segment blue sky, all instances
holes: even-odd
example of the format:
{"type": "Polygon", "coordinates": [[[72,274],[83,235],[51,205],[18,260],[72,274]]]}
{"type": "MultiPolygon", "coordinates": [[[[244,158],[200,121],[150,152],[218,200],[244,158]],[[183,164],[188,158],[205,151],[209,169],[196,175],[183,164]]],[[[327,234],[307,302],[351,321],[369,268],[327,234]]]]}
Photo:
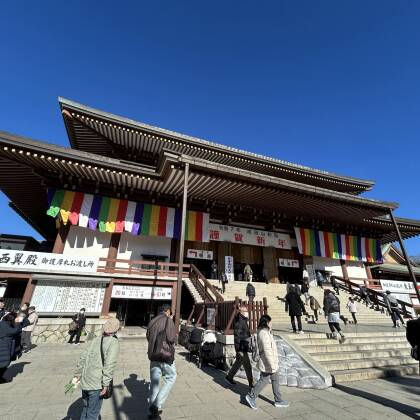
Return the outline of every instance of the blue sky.
{"type": "MultiPolygon", "coordinates": [[[[108,111],[155,125],[252,151],[342,174],[375,180],[378,184],[367,196],[401,203],[397,215],[420,219],[418,192],[418,160],[420,148],[420,2],[412,1],[276,1],[216,1],[210,2],[156,0],[152,2],[132,1],[2,2],[0,88],[1,106],[0,129],[63,145],[68,144],[56,97],[62,96],[108,111]]],[[[0,195],[0,232],[38,235],[8,208],[6,196],[0,195]]],[[[411,239],[407,243],[410,254],[420,254],[420,239],[411,239]]]]}

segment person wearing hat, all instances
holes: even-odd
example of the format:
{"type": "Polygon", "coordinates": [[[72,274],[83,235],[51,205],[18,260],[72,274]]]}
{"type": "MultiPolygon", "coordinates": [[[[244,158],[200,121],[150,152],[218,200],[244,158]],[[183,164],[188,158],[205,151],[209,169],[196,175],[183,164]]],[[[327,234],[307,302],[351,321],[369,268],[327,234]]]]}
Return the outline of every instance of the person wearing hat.
{"type": "Polygon", "coordinates": [[[103,326],[103,334],[93,339],[91,343],[81,355],[79,362],[74,375],[77,382],[80,382],[80,386],[82,391],[83,408],[80,420],[96,420],[99,416],[102,404],[103,396],[108,393],[108,389],[113,378],[115,368],[117,364],[119,352],[119,342],[115,334],[116,334],[120,327],[120,321],[115,318],[109,318],[103,326]]]}

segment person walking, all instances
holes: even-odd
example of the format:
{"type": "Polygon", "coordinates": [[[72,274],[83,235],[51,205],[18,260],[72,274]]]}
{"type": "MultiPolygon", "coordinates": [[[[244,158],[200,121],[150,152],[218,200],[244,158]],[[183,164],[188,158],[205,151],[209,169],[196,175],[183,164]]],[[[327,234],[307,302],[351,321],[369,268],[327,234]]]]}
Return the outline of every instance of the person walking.
{"type": "Polygon", "coordinates": [[[321,271],[319,270],[316,271],[316,276],[317,286],[323,289],[323,284],[325,281],[324,277],[321,271]]]}
{"type": "Polygon", "coordinates": [[[93,339],[90,344],[82,354],[74,374],[75,381],[80,382],[80,386],[82,391],[83,409],[81,415],[80,420],[97,420],[99,416],[102,405],[103,399],[109,398],[112,392],[112,382],[115,369],[118,361],[119,349],[119,342],[115,334],[117,333],[120,327],[120,321],[115,318],[110,318],[104,323],[102,335],[93,339]]]}
{"type": "Polygon", "coordinates": [[[236,353],[236,359],[225,378],[230,385],[235,385],[234,377],[242,365],[243,366],[248,380],[249,387],[252,388],[253,384],[253,380],[252,369],[248,353],[250,350],[249,342],[251,335],[249,328],[249,317],[247,305],[242,304],[239,308],[239,312],[234,323],[234,345],[236,353]]]}
{"type": "Polygon", "coordinates": [[[149,409],[149,419],[160,419],[163,407],[176,380],[177,374],[174,360],[175,350],[174,346],[176,341],[177,335],[175,326],[171,316],[171,306],[168,304],[164,304],[161,309],[161,313],[151,320],[148,326],[146,336],[148,343],[148,357],[150,361],[150,386],[149,409]],[[162,377],[164,381],[164,385],[160,389],[160,381],[162,377]]]}
{"type": "Polygon", "coordinates": [[[361,297],[365,302],[367,308],[370,305],[372,305],[372,303],[370,299],[368,289],[366,288],[367,287],[363,285],[361,286],[360,287],[360,295],[361,297]]]}
{"type": "Polygon", "coordinates": [[[19,357],[20,353],[20,335],[23,327],[27,326],[29,320],[25,319],[21,322],[16,323],[16,313],[10,312],[3,316],[3,318],[0,322],[0,384],[9,382],[4,376],[5,372],[12,361],[19,357]]]}
{"type": "Polygon", "coordinates": [[[340,295],[339,286],[335,277],[336,276],[331,276],[330,280],[331,284],[331,285],[333,288],[336,294],[339,295],[339,293],[340,295]]]}
{"type": "Polygon", "coordinates": [[[260,377],[256,384],[248,393],[245,398],[247,402],[252,409],[257,409],[256,401],[259,395],[267,384],[271,381],[274,398],[274,406],[280,408],[285,408],[289,406],[289,403],[281,398],[280,387],[279,356],[278,356],[277,345],[271,332],[272,322],[270,315],[262,315],[258,324],[257,341],[259,355],[259,359],[257,363],[257,367],[260,371],[260,377]]]}
{"type": "Polygon", "coordinates": [[[213,259],[211,266],[211,279],[217,279],[218,268],[217,264],[213,259]]]}
{"type": "Polygon", "coordinates": [[[310,305],[310,307],[314,314],[313,317],[314,324],[318,322],[318,313],[321,308],[321,306],[317,300],[314,296],[310,296],[310,301],[309,299],[310,305]]]}
{"type": "Polygon", "coordinates": [[[324,289],[324,313],[328,320],[328,324],[333,337],[333,338],[337,338],[337,332],[340,336],[339,342],[342,344],[345,342],[345,337],[341,330],[339,323],[340,319],[340,303],[338,297],[334,295],[334,293],[329,289],[324,289]]]}
{"type": "Polygon", "coordinates": [[[384,301],[386,304],[394,325],[393,324],[393,328],[401,327],[401,324],[405,326],[404,320],[403,319],[399,310],[399,305],[397,299],[394,297],[388,289],[383,296],[384,301]]]}
{"type": "Polygon", "coordinates": [[[357,306],[356,302],[354,298],[350,296],[348,302],[346,306],[351,314],[354,322],[355,324],[359,323],[357,321],[356,315],[357,311],[357,306]]]}
{"type": "Polygon", "coordinates": [[[221,284],[222,292],[223,295],[225,293],[226,285],[228,282],[226,273],[223,272],[220,277],[219,280],[219,284],[221,284]]]}
{"type": "Polygon", "coordinates": [[[248,264],[246,264],[244,270],[244,280],[248,282],[252,281],[252,278],[253,272],[250,265],[248,264]]]}
{"type": "Polygon", "coordinates": [[[34,329],[38,320],[38,315],[35,311],[35,307],[31,305],[28,309],[28,315],[27,320],[28,318],[29,325],[28,325],[22,329],[22,345],[23,353],[27,353],[31,350],[32,346],[31,337],[34,329]]]}
{"type": "Polygon", "coordinates": [[[293,331],[295,333],[303,334],[301,318],[303,313],[306,313],[306,310],[297,290],[298,286],[294,285],[296,286],[291,287],[289,292],[285,295],[286,306],[285,310],[289,312],[289,314],[293,331]],[[297,321],[297,329],[296,325],[295,321],[297,321]]]}
{"type": "Polygon", "coordinates": [[[304,294],[305,300],[305,304],[308,305],[310,297],[309,287],[310,289],[309,282],[309,278],[304,278],[302,282],[301,292],[303,296],[304,294]]]}
{"type": "Polygon", "coordinates": [[[246,295],[248,298],[250,303],[252,303],[254,301],[256,294],[255,288],[253,284],[250,281],[247,285],[246,290],[246,295]]]}
{"type": "Polygon", "coordinates": [[[74,344],[76,345],[80,344],[80,337],[83,330],[86,324],[85,308],[81,308],[77,314],[76,314],[72,317],[73,323],[72,327],[69,332],[70,336],[68,342],[69,344],[73,344],[73,340],[76,336],[74,344]]]}

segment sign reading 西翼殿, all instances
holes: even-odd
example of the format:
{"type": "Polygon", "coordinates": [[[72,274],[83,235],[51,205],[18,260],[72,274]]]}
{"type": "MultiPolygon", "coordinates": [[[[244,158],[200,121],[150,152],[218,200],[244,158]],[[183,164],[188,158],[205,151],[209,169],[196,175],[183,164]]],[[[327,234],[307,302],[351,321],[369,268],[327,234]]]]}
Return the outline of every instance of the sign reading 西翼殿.
{"type": "Polygon", "coordinates": [[[259,230],[234,226],[213,224],[209,223],[209,237],[210,241],[223,241],[248,245],[253,245],[265,247],[273,247],[283,249],[291,249],[291,240],[290,235],[282,233],[259,230]]]}
{"type": "Polygon", "coordinates": [[[0,250],[0,270],[9,270],[26,271],[30,270],[31,272],[38,271],[50,271],[88,273],[93,273],[97,271],[98,261],[98,257],[91,257],[67,255],[50,253],[24,251],[16,250],[0,250]]]}
{"type": "Polygon", "coordinates": [[[155,287],[149,286],[127,285],[113,285],[111,298],[130,299],[142,299],[165,300],[172,300],[172,287],[155,287]]]}
{"type": "Polygon", "coordinates": [[[404,294],[416,294],[414,287],[412,283],[408,281],[383,280],[380,280],[381,288],[385,291],[389,290],[391,293],[404,294]]]}

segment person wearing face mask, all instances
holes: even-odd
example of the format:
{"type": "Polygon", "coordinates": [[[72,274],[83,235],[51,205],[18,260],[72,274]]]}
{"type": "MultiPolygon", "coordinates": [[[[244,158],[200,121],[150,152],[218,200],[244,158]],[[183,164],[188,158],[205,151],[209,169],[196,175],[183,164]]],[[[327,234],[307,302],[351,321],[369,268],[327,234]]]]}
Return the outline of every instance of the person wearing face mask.
{"type": "Polygon", "coordinates": [[[249,383],[249,387],[252,388],[253,384],[253,380],[252,369],[248,353],[250,351],[250,347],[249,343],[251,335],[249,330],[248,309],[246,305],[242,305],[239,307],[239,311],[234,324],[234,343],[236,354],[236,358],[234,363],[225,378],[230,385],[235,385],[234,377],[240,368],[243,365],[249,383]]]}
{"type": "Polygon", "coordinates": [[[74,344],[76,345],[80,344],[80,337],[83,330],[86,324],[85,308],[81,308],[79,312],[72,317],[73,323],[72,322],[73,325],[69,332],[70,335],[68,343],[73,345],[73,340],[75,336],[75,340],[74,344]]]}

